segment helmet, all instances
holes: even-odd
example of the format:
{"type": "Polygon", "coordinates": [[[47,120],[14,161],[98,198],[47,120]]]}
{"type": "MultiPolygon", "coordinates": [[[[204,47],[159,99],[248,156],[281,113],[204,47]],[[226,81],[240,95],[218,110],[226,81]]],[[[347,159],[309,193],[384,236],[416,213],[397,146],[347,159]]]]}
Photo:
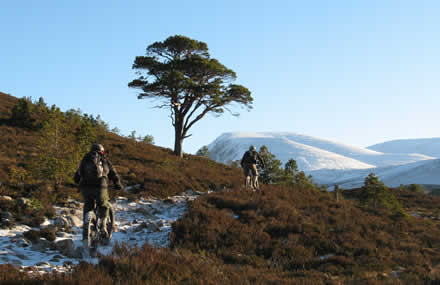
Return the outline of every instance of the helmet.
{"type": "Polygon", "coordinates": [[[93,152],[97,152],[103,154],[104,152],[104,147],[100,144],[94,143],[93,145],[92,143],[91,150],[93,152]]]}
{"type": "Polygon", "coordinates": [[[249,148],[250,151],[256,151],[256,147],[253,145],[252,144],[249,148]]]}

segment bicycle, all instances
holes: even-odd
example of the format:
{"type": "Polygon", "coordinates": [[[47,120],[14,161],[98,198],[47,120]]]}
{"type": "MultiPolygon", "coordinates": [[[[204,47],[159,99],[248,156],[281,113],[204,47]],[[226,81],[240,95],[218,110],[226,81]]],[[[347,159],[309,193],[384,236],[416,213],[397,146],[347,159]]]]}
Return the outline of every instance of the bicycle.
{"type": "Polygon", "coordinates": [[[259,187],[258,176],[257,176],[255,181],[253,184],[253,177],[254,179],[252,172],[249,172],[245,179],[245,189],[247,190],[249,188],[253,191],[259,191],[259,187]]]}
{"type": "Polygon", "coordinates": [[[109,210],[109,216],[106,221],[102,221],[98,216],[98,207],[95,201],[93,209],[86,213],[84,219],[83,230],[86,237],[83,241],[83,245],[84,253],[94,257],[97,255],[97,249],[99,244],[108,245],[111,239],[113,233],[115,229],[115,217],[113,208],[110,205],[109,210]],[[103,230],[106,229],[106,231],[103,230]]]}

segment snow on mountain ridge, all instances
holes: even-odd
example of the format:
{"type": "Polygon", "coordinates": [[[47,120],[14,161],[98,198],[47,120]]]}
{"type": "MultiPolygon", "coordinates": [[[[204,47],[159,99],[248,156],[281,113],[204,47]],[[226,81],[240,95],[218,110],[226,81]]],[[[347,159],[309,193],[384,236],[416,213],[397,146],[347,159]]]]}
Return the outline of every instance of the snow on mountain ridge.
{"type": "Polygon", "coordinates": [[[259,147],[265,144],[273,154],[284,163],[290,158],[294,158],[297,162],[300,169],[305,171],[309,171],[321,169],[366,169],[371,168],[405,164],[434,158],[419,154],[388,154],[364,148],[353,146],[305,135],[288,132],[228,132],[221,135],[208,146],[211,155],[214,160],[225,163],[235,160],[239,160],[250,144],[259,147]]]}
{"type": "Polygon", "coordinates": [[[310,170],[326,168],[346,169],[359,168],[370,168],[374,166],[329,151],[288,139],[287,134],[291,137],[295,135],[291,133],[224,133],[208,146],[209,151],[213,159],[220,162],[227,163],[234,160],[240,160],[243,154],[251,144],[259,147],[265,144],[273,154],[284,163],[290,158],[294,158],[297,162],[300,169],[305,170],[310,170]]]}
{"type": "Polygon", "coordinates": [[[402,184],[404,185],[413,184],[425,184],[440,185],[440,177],[438,174],[440,171],[440,159],[434,159],[432,160],[426,160],[402,165],[392,166],[370,169],[355,169],[342,171],[337,169],[311,171],[307,173],[313,176],[315,182],[322,184],[332,185],[336,184],[344,188],[355,188],[363,186],[365,177],[370,173],[374,173],[382,181],[389,187],[396,187],[402,184]]]}
{"type": "Polygon", "coordinates": [[[372,150],[385,152],[390,153],[403,153],[407,154],[412,153],[416,153],[434,157],[440,158],[440,138],[435,138],[409,139],[393,140],[377,144],[367,147],[368,149],[372,150]]]}

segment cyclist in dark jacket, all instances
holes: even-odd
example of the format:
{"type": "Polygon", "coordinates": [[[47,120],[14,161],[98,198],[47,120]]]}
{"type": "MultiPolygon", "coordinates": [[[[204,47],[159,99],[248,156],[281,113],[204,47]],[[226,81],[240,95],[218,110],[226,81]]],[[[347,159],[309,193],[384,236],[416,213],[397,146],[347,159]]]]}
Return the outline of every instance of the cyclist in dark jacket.
{"type": "MultiPolygon", "coordinates": [[[[104,157],[104,147],[100,144],[93,144],[89,153],[84,156],[74,178],[75,183],[79,183],[79,188],[84,198],[83,221],[84,221],[86,213],[94,209],[95,202],[98,208],[98,215],[102,222],[108,220],[110,206],[109,202],[108,187],[108,179],[112,180],[115,185],[115,188],[121,190],[123,187],[121,183],[120,178],[109,160],[104,157]],[[94,166],[95,170],[94,174],[90,175],[90,166],[91,163],[96,163],[98,172],[94,166]]],[[[83,240],[86,239],[84,231],[83,232],[83,240]]]]}
{"type": "Polygon", "coordinates": [[[246,182],[247,177],[251,176],[252,178],[252,188],[256,189],[257,191],[258,176],[257,163],[258,163],[264,168],[265,168],[265,164],[263,160],[256,150],[256,147],[252,145],[253,146],[250,146],[248,151],[245,152],[242,159],[241,158],[241,163],[240,163],[242,167],[244,172],[245,180],[246,182]]]}

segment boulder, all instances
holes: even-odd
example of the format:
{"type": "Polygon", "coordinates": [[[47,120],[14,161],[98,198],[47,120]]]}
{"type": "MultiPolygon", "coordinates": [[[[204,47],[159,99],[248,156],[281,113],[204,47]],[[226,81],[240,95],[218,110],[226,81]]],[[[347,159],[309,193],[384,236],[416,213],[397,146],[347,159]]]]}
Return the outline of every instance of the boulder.
{"type": "Polygon", "coordinates": [[[59,227],[65,228],[66,227],[71,227],[71,225],[67,219],[64,217],[60,216],[55,219],[54,224],[59,227]]]}
{"type": "Polygon", "coordinates": [[[138,232],[143,231],[145,229],[151,232],[155,232],[160,231],[160,228],[156,223],[152,222],[148,223],[144,222],[143,223],[136,227],[137,228],[133,231],[138,232]]]}
{"type": "Polygon", "coordinates": [[[55,242],[55,248],[59,250],[62,254],[67,256],[70,257],[75,257],[75,247],[74,243],[72,239],[66,239],[62,240],[55,242]]]}
{"type": "Polygon", "coordinates": [[[12,201],[13,200],[10,196],[2,195],[4,196],[0,196],[0,200],[12,201]]]}
{"type": "Polygon", "coordinates": [[[68,215],[70,216],[66,216],[66,220],[67,220],[71,227],[82,227],[83,223],[82,218],[81,220],[78,216],[72,215],[68,215]]]}
{"type": "Polygon", "coordinates": [[[31,244],[27,239],[23,238],[19,238],[15,240],[11,240],[17,244],[17,246],[22,247],[27,247],[31,244]]]}
{"type": "Polygon", "coordinates": [[[135,184],[137,185],[132,185],[125,187],[124,191],[127,192],[134,192],[139,191],[142,187],[142,185],[140,184],[135,184]]]}
{"type": "Polygon", "coordinates": [[[32,245],[31,249],[35,251],[37,251],[44,252],[46,249],[51,248],[52,244],[51,242],[46,239],[41,237],[42,238],[38,238],[40,239],[32,243],[32,245]]]}

